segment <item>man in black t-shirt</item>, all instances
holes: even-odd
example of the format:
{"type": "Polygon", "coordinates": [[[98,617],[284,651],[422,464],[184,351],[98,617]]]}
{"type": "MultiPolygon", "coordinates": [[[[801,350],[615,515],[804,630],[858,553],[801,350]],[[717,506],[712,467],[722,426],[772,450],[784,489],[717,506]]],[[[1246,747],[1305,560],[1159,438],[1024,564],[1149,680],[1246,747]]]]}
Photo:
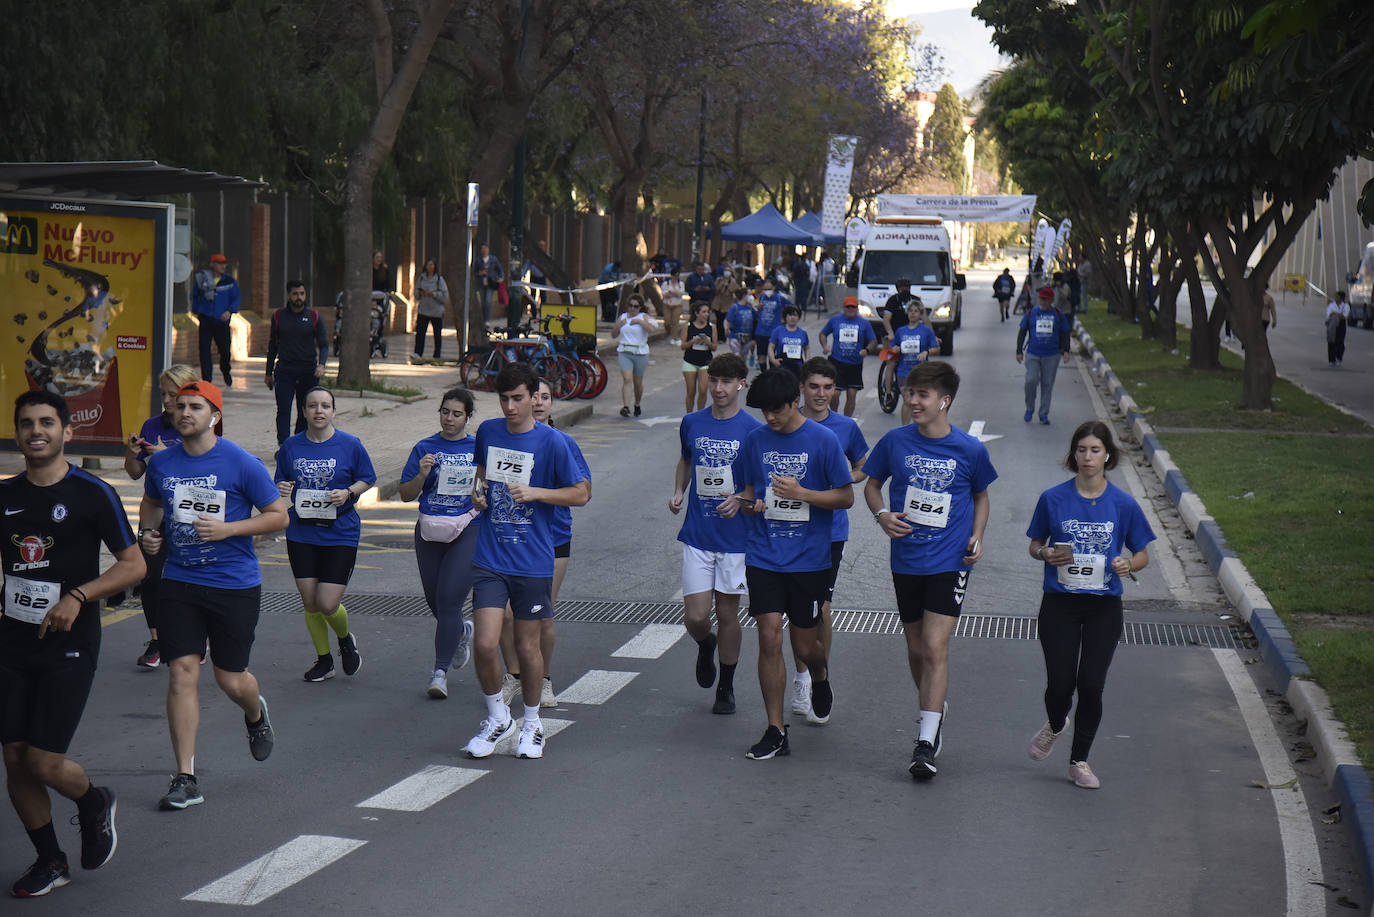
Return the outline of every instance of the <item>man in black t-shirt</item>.
{"type": "Polygon", "coordinates": [[[96,869],[108,862],[116,849],[115,794],[107,787],[94,788],[83,767],[66,757],[93,683],[101,635],[98,600],[132,586],[144,576],[145,564],[117,495],[109,485],[67,462],[63,450],[72,433],[66,400],[45,390],[20,394],[15,407],[16,440],[27,470],[0,483],[0,559],[6,579],[0,623],[0,739],[11,801],[39,856],[11,888],[16,897],[39,897],[70,882],[68,864],[53,827],[49,788],[76,802],[81,833],[83,869],[96,869]],[[101,543],[113,553],[116,562],[103,574],[99,571],[101,543]]]}
{"type": "Polygon", "coordinates": [[[880,318],[886,327],[886,335],[884,340],[891,340],[897,328],[907,324],[907,305],[914,297],[911,291],[911,280],[904,278],[898,278],[895,283],[896,292],[888,298],[883,308],[880,318]]]}

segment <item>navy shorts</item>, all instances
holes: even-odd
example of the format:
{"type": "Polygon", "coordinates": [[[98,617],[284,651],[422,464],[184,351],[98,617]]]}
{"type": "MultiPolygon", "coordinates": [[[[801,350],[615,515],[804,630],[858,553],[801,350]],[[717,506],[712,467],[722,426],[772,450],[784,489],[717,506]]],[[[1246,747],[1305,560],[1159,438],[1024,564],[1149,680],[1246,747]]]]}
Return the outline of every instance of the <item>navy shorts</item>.
{"type": "MultiPolygon", "coordinates": [[[[44,647],[34,649],[8,644],[0,652],[0,744],[23,742],[34,748],[57,754],[65,754],[77,729],[95,677],[97,655],[95,650],[81,647],[70,641],[58,642],[50,632],[51,649],[44,647]]],[[[24,623],[19,625],[36,631],[38,626],[24,623]]]]}
{"type": "Polygon", "coordinates": [[[320,545],[287,539],[288,557],[293,576],[297,579],[313,579],[323,583],[348,585],[356,561],[357,547],[345,545],[320,545]]]}
{"type": "Polygon", "coordinates": [[[525,620],[536,620],[552,617],[554,611],[551,597],[552,577],[532,577],[498,573],[479,566],[474,566],[473,593],[473,609],[492,608],[503,608],[509,604],[516,619],[525,620]]]}
{"type": "Polygon", "coordinates": [[[835,381],[837,390],[860,390],[864,388],[863,377],[863,366],[862,362],[855,364],[848,363],[832,359],[832,363],[836,371],[835,381]]]}
{"type": "Polygon", "coordinates": [[[163,578],[158,621],[159,644],[163,659],[169,661],[183,656],[203,654],[208,641],[211,660],[216,667],[227,672],[242,672],[247,670],[260,609],[261,585],[243,589],[228,589],[199,585],[163,578]]]}
{"type": "Polygon", "coordinates": [[[774,571],[754,566],[746,566],[746,578],[749,594],[748,614],[755,618],[767,613],[781,613],[786,615],[791,626],[803,629],[815,628],[820,620],[820,606],[825,600],[830,570],[795,572],[774,571]]]}
{"type": "Polygon", "coordinates": [[[827,602],[833,601],[834,587],[838,576],[846,542],[842,541],[831,541],[831,565],[828,578],[826,597],[827,602]]]}
{"type": "Polygon", "coordinates": [[[900,620],[904,623],[913,623],[922,619],[926,611],[950,617],[958,617],[965,595],[970,571],[966,569],[926,575],[916,575],[893,572],[892,576],[900,620]]]}

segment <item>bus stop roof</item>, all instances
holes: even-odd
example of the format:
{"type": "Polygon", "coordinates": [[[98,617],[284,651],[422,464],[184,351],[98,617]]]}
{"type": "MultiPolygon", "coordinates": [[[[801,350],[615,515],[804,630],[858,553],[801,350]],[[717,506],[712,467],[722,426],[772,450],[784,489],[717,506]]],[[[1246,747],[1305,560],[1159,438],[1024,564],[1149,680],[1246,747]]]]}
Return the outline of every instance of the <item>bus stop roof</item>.
{"type": "Polygon", "coordinates": [[[154,160],[126,161],[42,162],[0,162],[0,189],[33,192],[81,192],[133,197],[227,190],[244,190],[267,187],[265,183],[219,173],[197,171],[162,164],[154,160]]]}

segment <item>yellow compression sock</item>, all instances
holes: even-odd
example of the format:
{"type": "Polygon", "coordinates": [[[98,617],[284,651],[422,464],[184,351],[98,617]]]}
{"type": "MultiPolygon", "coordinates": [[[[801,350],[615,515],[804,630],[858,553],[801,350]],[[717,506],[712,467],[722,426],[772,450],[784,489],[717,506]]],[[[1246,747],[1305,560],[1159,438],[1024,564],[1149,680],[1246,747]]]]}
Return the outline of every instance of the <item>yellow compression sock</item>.
{"type": "Polygon", "coordinates": [[[329,626],[325,615],[314,612],[305,612],[305,622],[318,656],[330,655],[330,649],[328,637],[329,633],[329,626]]]}
{"type": "Polygon", "coordinates": [[[335,611],[328,615],[322,615],[323,619],[334,632],[337,637],[341,638],[348,635],[349,631],[347,611],[344,605],[340,603],[335,611]]]}

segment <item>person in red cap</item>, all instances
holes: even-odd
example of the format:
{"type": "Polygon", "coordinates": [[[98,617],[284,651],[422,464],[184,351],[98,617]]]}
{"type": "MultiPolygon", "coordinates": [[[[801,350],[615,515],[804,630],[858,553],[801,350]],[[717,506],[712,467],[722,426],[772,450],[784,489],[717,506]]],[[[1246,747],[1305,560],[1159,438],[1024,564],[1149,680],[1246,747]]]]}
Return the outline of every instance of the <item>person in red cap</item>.
{"type": "Polygon", "coordinates": [[[830,410],[837,410],[840,390],[845,392],[844,416],[853,417],[858,393],[863,387],[862,366],[864,357],[877,342],[871,323],[859,317],[857,297],[844,297],[842,313],[831,317],[819,334],[823,353],[830,358],[836,370],[834,395],[830,403],[830,410]]]}
{"type": "Polygon", "coordinates": [[[162,658],[169,668],[168,721],[177,770],[159,808],[175,811],[204,802],[194,770],[196,736],[199,720],[198,677],[207,642],[217,685],[244,711],[250,751],[255,760],[264,761],[272,751],[274,735],[257,680],[247,669],[260,607],[261,577],[253,542],[254,536],[279,531],[289,523],[286,503],[263,463],[232,442],[216,435],[214,427],[222,419],[223,401],[219,388],[208,382],[190,382],[178,391],[173,414],[182,441],[150,457],[140,511],[139,543],[147,554],[156,554],[166,539],[167,552],[162,581],[159,635],[162,658]]]}
{"type": "Polygon", "coordinates": [[[1050,287],[1042,287],[1038,293],[1038,304],[1022,317],[1017,337],[1016,362],[1025,364],[1025,422],[1029,423],[1035,413],[1037,389],[1039,392],[1039,421],[1047,426],[1053,388],[1059,362],[1067,363],[1070,349],[1070,321],[1051,304],[1055,293],[1050,287]]]}
{"type": "Polygon", "coordinates": [[[234,277],[227,273],[228,261],[224,254],[216,253],[209,257],[210,268],[195,273],[192,294],[192,310],[199,324],[199,349],[202,379],[208,382],[212,381],[211,342],[217,349],[225,386],[232,386],[230,342],[232,316],[239,311],[241,295],[239,287],[234,277]]]}

